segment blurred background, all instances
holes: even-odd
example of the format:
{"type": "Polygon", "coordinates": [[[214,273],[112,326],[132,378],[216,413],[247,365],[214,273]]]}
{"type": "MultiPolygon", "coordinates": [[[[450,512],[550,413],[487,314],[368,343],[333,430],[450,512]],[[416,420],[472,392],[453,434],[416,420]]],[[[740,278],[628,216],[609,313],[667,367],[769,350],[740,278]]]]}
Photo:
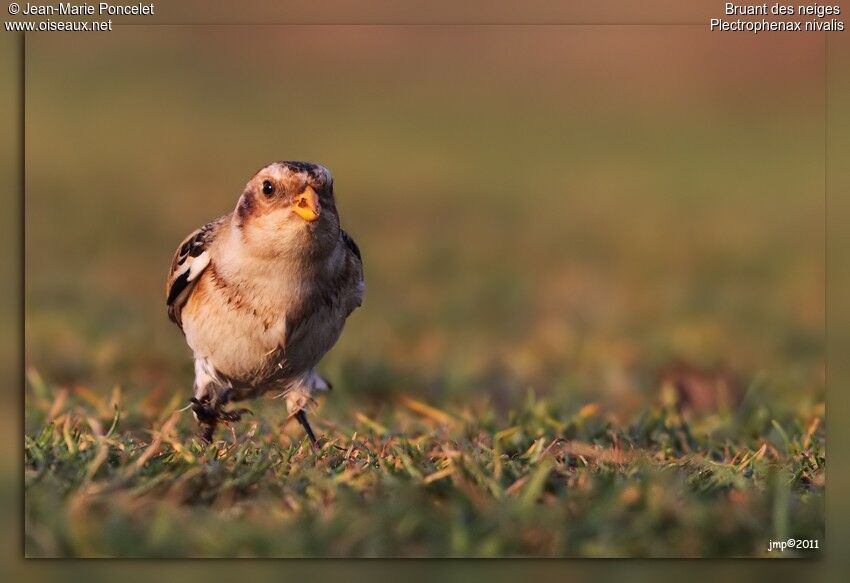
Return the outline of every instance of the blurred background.
{"type": "MultiPolygon", "coordinates": [[[[274,159],[319,161],[333,171],[342,222],[364,251],[367,299],[320,368],[336,387],[316,416],[320,431],[354,441],[365,414],[389,426],[390,439],[433,432],[407,422],[397,397],[407,395],[452,414],[483,411],[487,429],[525,424],[530,435],[515,438],[523,451],[550,410],[558,421],[592,416],[579,440],[640,424],[641,413],[672,398],[695,414],[694,434],[709,435],[714,449],[774,443],[816,430],[824,409],[824,200],[825,90],[823,37],[807,35],[719,35],[695,26],[124,26],[104,35],[28,35],[26,99],[26,434],[35,435],[66,394],[96,405],[126,398],[120,423],[128,449],[192,389],[192,365],[182,335],[165,314],[164,281],[173,251],[187,233],[231,209],[251,173],[274,159]],[[755,404],[728,415],[755,392],[755,404]]],[[[623,474],[607,499],[605,472],[589,481],[594,497],[585,506],[580,485],[567,487],[565,502],[515,520],[508,504],[442,519],[464,504],[410,503],[403,486],[350,498],[323,527],[323,505],[279,518],[280,488],[297,488],[300,482],[271,475],[249,509],[272,520],[230,520],[230,512],[160,503],[158,490],[127,505],[116,495],[104,522],[76,519],[62,485],[85,467],[71,464],[27,493],[28,541],[35,554],[94,554],[74,538],[77,524],[88,524],[117,556],[199,549],[209,556],[205,535],[225,523],[232,539],[219,548],[260,556],[346,554],[345,537],[324,537],[336,527],[375,543],[415,509],[432,519],[433,553],[460,548],[445,532],[490,533],[496,523],[512,534],[528,524],[570,527],[577,545],[597,531],[650,541],[655,518],[626,527],[617,520],[628,488],[655,475],[623,474]],[[316,527],[282,541],[268,535],[292,519],[316,527]]],[[[704,554],[749,553],[778,524],[816,534],[822,523],[822,470],[811,491],[770,481],[708,498],[698,483],[682,497],[678,482],[656,481],[682,512],[668,549],[688,548],[699,534],[704,554]]],[[[580,555],[654,554],[612,544],[575,551],[580,555]]],[[[301,477],[319,490],[337,478],[307,468],[301,477]]],[[[410,555],[405,538],[389,533],[387,550],[410,555]]],[[[261,415],[259,410],[263,444],[278,440],[261,415]]],[[[446,447],[470,437],[434,433],[446,447]]],[[[501,553],[524,548],[505,536],[501,553]]]]}
{"type": "Polygon", "coordinates": [[[326,407],[343,409],[353,402],[381,405],[397,390],[442,404],[480,398],[507,409],[530,388],[557,402],[600,400],[628,415],[654,401],[664,379],[684,375],[698,392],[700,378],[724,378],[736,393],[758,382],[769,397],[792,408],[822,400],[824,378],[824,106],[823,37],[714,35],[697,27],[445,26],[304,26],[122,28],[105,35],[30,35],[27,47],[26,364],[51,383],[106,392],[118,383],[127,393],[190,393],[193,369],[182,335],[165,314],[164,281],[173,250],[189,231],[232,209],[247,178],[272,159],[319,161],[333,171],[342,222],[364,251],[367,299],[321,367],[337,386],[326,407]]]}

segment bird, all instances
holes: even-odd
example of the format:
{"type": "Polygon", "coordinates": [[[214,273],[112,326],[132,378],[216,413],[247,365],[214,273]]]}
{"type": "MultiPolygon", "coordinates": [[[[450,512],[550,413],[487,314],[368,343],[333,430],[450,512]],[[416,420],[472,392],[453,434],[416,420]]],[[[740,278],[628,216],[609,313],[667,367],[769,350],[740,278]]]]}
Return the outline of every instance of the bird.
{"type": "Polygon", "coordinates": [[[283,395],[289,417],[299,421],[315,450],[319,444],[307,418],[307,410],[315,401],[315,394],[333,388],[316,370],[317,364],[339,339],[348,316],[363,303],[365,284],[361,252],[353,238],[341,227],[334,196],[333,178],[328,168],[316,163],[279,160],[263,167],[249,179],[232,212],[213,220],[188,235],[175,250],[166,284],[167,315],[181,330],[193,355],[195,380],[190,406],[205,441],[211,443],[218,423],[239,421],[250,409],[226,409],[229,403],[253,399],[273,390],[283,395]]]}

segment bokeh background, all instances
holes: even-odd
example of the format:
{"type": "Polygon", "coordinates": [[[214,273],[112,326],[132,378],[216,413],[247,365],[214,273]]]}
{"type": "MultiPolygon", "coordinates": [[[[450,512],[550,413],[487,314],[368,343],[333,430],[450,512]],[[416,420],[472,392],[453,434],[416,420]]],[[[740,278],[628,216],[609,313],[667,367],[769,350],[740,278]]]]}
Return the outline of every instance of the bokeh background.
{"type": "Polygon", "coordinates": [[[174,247],[192,229],[230,210],[249,175],[272,159],[302,159],[324,163],[334,173],[342,221],[364,250],[367,300],[321,368],[339,387],[326,407],[343,413],[352,403],[381,405],[396,390],[441,404],[481,397],[507,409],[529,388],[554,400],[612,402],[626,415],[656,400],[660,378],[683,367],[722,375],[742,391],[756,382],[770,398],[793,407],[822,399],[824,375],[824,93],[823,38],[809,35],[714,35],[696,26],[278,26],[198,27],[121,28],[107,35],[32,35],[27,44],[26,364],[49,382],[101,391],[188,393],[192,384],[189,351],[164,311],[164,279],[174,247]]]}
{"type": "MultiPolygon", "coordinates": [[[[336,385],[317,413],[317,426],[328,437],[363,432],[361,413],[415,439],[430,429],[406,421],[400,399],[408,396],[465,419],[483,410],[488,431],[526,424],[512,446],[519,452],[553,430],[538,428],[556,410],[556,423],[591,417],[579,440],[605,435],[605,427],[623,428],[673,399],[716,450],[783,445],[783,425],[822,444],[825,391],[824,121],[826,104],[823,37],[811,35],[717,35],[699,26],[191,26],[123,27],[105,35],[30,35],[26,43],[26,435],[35,439],[69,392],[65,429],[52,428],[60,449],[70,440],[72,415],[96,413],[108,425],[116,395],[123,395],[121,462],[192,388],[190,353],[164,310],[164,280],[174,247],[195,227],[230,210],[251,173],[273,159],[320,161],[333,171],[343,224],[361,245],[366,265],[367,299],[320,368],[336,385]]],[[[626,529],[616,520],[638,475],[615,475],[610,491],[604,469],[590,479],[592,504],[583,504],[582,487],[567,487],[564,501],[515,519],[510,503],[471,512],[456,491],[452,506],[414,480],[348,498],[326,522],[326,508],[305,495],[303,512],[281,512],[281,492],[307,481],[317,492],[336,483],[335,468],[303,462],[293,481],[270,471],[259,496],[234,510],[200,504],[173,506],[155,489],[107,496],[108,508],[81,520],[71,491],[92,466],[85,464],[58,463],[55,474],[27,490],[27,546],[33,555],[423,555],[552,554],[547,545],[506,539],[487,551],[487,536],[509,531],[521,540],[529,523],[553,525],[566,510],[582,509],[565,530],[579,542],[561,547],[579,556],[760,554],[764,536],[792,528],[821,533],[823,474],[796,474],[793,495],[779,478],[705,495],[702,484],[663,481],[626,529]],[[397,534],[412,507],[436,521],[449,513],[455,522],[429,526],[430,547],[397,534]],[[668,529],[654,511],[674,498],[680,513],[668,529]],[[229,535],[209,544],[205,535],[224,525],[229,535]],[[469,541],[445,536],[456,527],[469,541]]],[[[273,401],[260,406],[262,447],[278,446],[267,420],[273,401]]],[[[434,429],[436,439],[464,447],[464,428],[449,436],[434,429]]],[[[298,448],[292,431],[278,442],[288,452],[298,448]]],[[[178,433],[188,441],[192,422],[185,414],[178,433]]],[[[122,470],[117,460],[102,473],[122,470]]]]}

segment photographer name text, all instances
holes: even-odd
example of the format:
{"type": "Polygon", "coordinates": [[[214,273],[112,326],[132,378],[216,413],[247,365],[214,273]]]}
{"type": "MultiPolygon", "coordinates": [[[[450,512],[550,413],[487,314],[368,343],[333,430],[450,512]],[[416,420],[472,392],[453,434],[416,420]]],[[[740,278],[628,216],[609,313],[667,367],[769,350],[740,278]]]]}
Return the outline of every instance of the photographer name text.
{"type": "Polygon", "coordinates": [[[27,3],[21,7],[20,14],[26,16],[128,16],[155,15],[155,7],[153,3],[145,4],[141,3],[128,5],[122,4],[112,4],[105,2],[100,2],[96,4],[83,4],[63,3],[40,5],[27,3]]]}

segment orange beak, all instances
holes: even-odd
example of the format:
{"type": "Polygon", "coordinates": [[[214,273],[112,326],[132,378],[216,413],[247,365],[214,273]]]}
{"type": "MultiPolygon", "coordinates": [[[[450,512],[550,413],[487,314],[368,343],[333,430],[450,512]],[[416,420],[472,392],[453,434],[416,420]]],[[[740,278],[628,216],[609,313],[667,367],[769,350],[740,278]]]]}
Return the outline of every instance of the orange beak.
{"type": "Polygon", "coordinates": [[[293,199],[292,206],[292,210],[305,221],[310,222],[317,220],[320,216],[321,210],[318,196],[311,186],[307,186],[304,191],[293,199]]]}

